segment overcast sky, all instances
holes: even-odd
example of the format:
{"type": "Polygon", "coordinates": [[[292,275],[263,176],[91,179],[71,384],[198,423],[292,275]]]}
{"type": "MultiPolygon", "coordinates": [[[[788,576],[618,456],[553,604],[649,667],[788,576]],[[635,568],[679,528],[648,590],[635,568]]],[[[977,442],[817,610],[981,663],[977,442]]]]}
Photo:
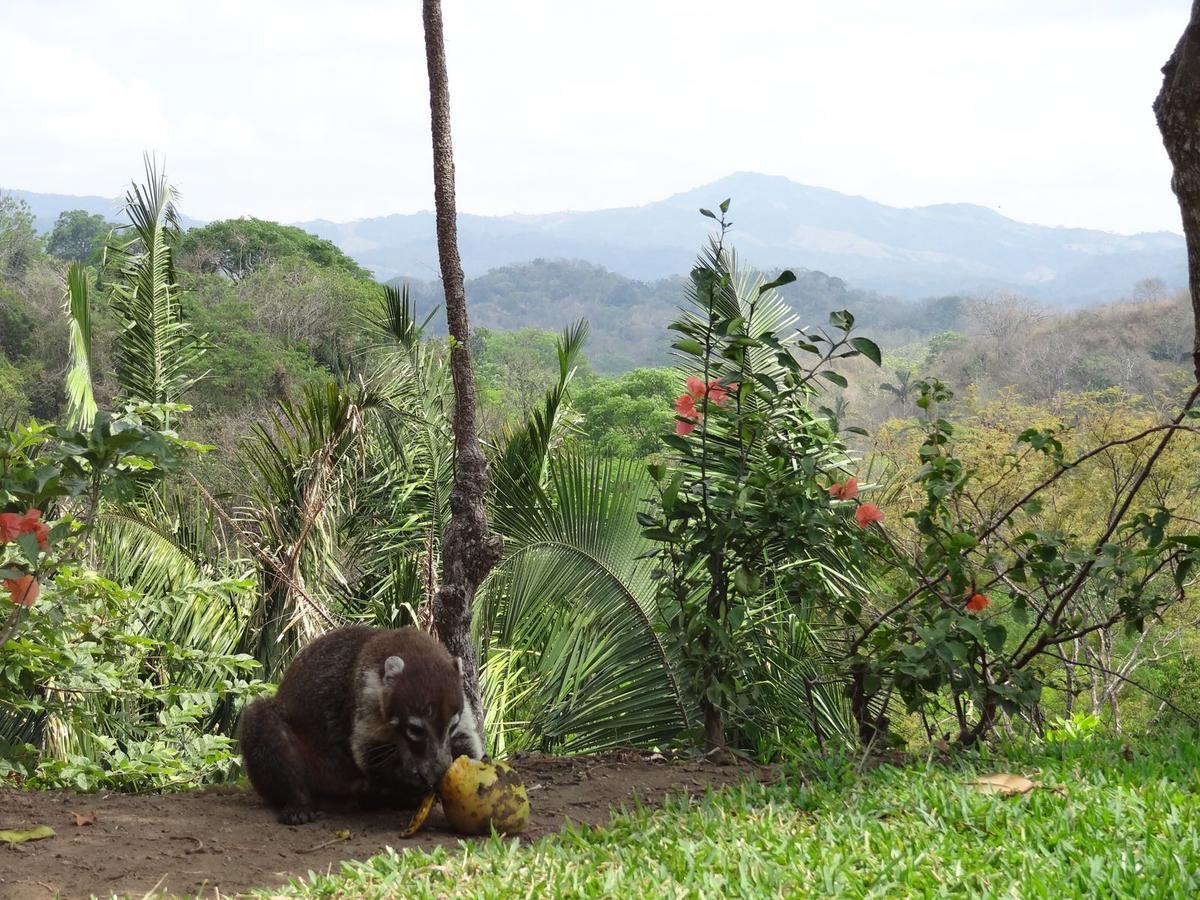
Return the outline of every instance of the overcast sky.
{"type": "MultiPolygon", "coordinates": [[[[444,0],[460,209],[476,213],[541,212],[643,204],[741,170],[770,173],[899,206],[961,201],[983,204],[1019,220],[1126,232],[1180,228],[1166,160],[1150,109],[1165,63],[1187,19],[1188,0],[737,0],[444,0]]],[[[288,221],[322,217],[335,221],[432,207],[426,77],[418,0],[343,2],[296,0],[87,0],[0,0],[0,187],[115,197],[139,170],[142,150],[157,152],[182,193],[184,213],[203,220],[247,214],[288,221]]]]}

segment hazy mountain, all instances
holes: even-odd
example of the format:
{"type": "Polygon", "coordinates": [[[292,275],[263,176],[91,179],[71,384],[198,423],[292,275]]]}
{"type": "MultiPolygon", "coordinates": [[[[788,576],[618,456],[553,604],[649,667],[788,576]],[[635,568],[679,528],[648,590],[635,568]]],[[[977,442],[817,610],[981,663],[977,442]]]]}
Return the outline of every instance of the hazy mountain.
{"type": "MultiPolygon", "coordinates": [[[[952,204],[902,209],[773,176],[743,173],[640,207],[540,215],[461,216],[459,234],[466,274],[479,275],[494,267],[536,258],[584,259],[633,278],[656,279],[687,271],[713,222],[698,215],[699,206],[714,208],[723,198],[731,197],[732,241],[745,261],[763,269],[791,266],[830,272],[857,286],[905,297],[1006,288],[1066,304],[1116,298],[1140,278],[1161,277],[1174,287],[1185,284],[1186,254],[1182,236],[1167,232],[1120,235],[1080,228],[1054,228],[1017,222],[981,206],[952,204]]],[[[318,220],[301,226],[331,240],[383,279],[398,276],[429,277],[437,271],[433,215],[426,212],[339,223],[318,220]]]]}
{"type": "MultiPolygon", "coordinates": [[[[983,207],[960,203],[901,209],[774,176],[740,173],[644,206],[594,211],[493,217],[460,215],[459,236],[464,267],[468,276],[536,259],[584,260],[630,278],[653,281],[687,272],[713,223],[697,214],[700,206],[712,208],[731,197],[732,241],[744,262],[764,270],[792,267],[832,273],[856,287],[907,298],[1006,288],[1065,305],[1119,298],[1140,278],[1161,277],[1173,288],[1186,285],[1186,253],[1182,236],[1167,232],[1120,235],[1080,228],[1054,228],[1018,222],[983,207]]],[[[428,280],[438,274],[433,214],[421,212],[340,223],[320,219],[296,224],[334,242],[383,281],[399,276],[428,280]]],[[[33,205],[40,229],[48,230],[60,210],[78,208],[113,216],[120,205],[114,200],[12,191],[33,205]]]]}
{"type": "MultiPolygon", "coordinates": [[[[34,216],[34,226],[40,232],[46,233],[51,231],[59,214],[64,211],[80,209],[90,214],[100,214],[110,221],[117,222],[125,221],[121,212],[124,203],[123,199],[83,195],[68,195],[41,193],[15,189],[0,188],[0,193],[9,194],[28,203],[34,216]]],[[[183,227],[188,228],[205,224],[201,221],[182,216],[181,223],[183,227]]]]}

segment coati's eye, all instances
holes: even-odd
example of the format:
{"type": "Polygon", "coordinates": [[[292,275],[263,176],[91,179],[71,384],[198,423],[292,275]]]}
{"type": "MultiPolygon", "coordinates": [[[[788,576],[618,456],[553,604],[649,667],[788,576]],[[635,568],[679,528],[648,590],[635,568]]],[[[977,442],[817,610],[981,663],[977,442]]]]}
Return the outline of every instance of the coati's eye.
{"type": "Polygon", "coordinates": [[[393,726],[399,726],[399,717],[392,717],[388,722],[393,726]]]}
{"type": "Polygon", "coordinates": [[[414,719],[409,721],[406,731],[409,740],[415,742],[423,741],[426,736],[426,730],[422,721],[414,719]]]}

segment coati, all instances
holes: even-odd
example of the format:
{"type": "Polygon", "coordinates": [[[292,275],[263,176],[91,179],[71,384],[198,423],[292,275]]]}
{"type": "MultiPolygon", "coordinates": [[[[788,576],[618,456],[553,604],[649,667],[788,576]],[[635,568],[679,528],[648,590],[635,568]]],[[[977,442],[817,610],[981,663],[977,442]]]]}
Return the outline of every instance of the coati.
{"type": "Polygon", "coordinates": [[[287,825],[312,821],[321,805],[413,806],[434,789],[454,758],[463,754],[479,760],[484,747],[472,711],[464,696],[460,662],[429,634],[414,628],[389,630],[354,625],[325,634],[302,649],[287,668],[275,696],[254,701],[242,713],[239,739],[243,762],[253,787],[287,825]]]}

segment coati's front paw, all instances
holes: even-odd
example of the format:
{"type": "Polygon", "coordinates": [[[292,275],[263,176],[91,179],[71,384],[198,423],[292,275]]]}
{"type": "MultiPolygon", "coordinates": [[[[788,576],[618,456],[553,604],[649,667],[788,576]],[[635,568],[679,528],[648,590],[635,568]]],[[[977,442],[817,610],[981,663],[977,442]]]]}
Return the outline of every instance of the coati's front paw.
{"type": "Polygon", "coordinates": [[[278,818],[281,823],[288,825],[300,825],[309,823],[317,818],[317,812],[314,808],[307,806],[289,806],[284,808],[278,813],[278,818]]]}

